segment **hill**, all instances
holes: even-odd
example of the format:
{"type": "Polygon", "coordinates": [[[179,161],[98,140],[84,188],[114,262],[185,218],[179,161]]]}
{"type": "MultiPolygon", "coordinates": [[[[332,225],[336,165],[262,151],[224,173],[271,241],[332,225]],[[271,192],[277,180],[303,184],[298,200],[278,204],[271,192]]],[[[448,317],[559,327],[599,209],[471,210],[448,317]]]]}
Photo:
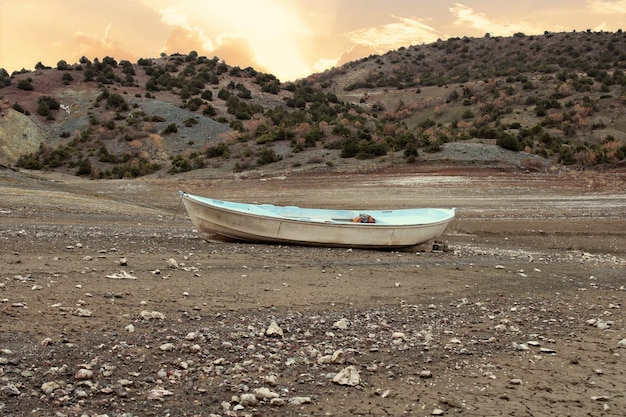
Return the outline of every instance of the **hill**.
{"type": "Polygon", "coordinates": [[[208,59],[193,52],[155,58],[143,58],[134,63],[107,58],[90,60],[85,57],[73,65],[60,60],[54,68],[39,63],[35,71],[19,71],[10,75],[0,68],[0,163],[32,169],[56,170],[92,178],[118,178],[206,169],[221,172],[259,170],[358,169],[411,166],[440,163],[504,165],[541,171],[552,165],[591,169],[623,169],[626,156],[626,37],[620,30],[616,33],[586,31],[528,36],[520,33],[510,37],[454,38],[425,45],[416,45],[372,56],[293,82],[282,83],[275,76],[228,65],[216,57],[208,59]]]}

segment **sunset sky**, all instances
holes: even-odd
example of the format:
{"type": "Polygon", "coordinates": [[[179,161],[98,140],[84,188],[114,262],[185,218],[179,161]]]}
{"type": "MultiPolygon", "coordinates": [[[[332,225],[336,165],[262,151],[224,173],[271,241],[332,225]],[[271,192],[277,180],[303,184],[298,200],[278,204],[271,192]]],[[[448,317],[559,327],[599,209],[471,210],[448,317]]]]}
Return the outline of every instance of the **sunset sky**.
{"type": "Polygon", "coordinates": [[[509,36],[520,31],[528,35],[568,31],[617,31],[626,21],[626,0],[467,0],[463,1],[433,0],[102,0],[0,0],[0,66],[10,73],[23,68],[32,70],[38,61],[54,67],[60,59],[75,64],[83,55],[91,60],[108,56],[135,62],[139,58],[154,58],[162,54],[187,53],[193,50],[210,58],[217,56],[231,66],[249,67],[274,74],[282,81],[290,81],[372,54],[379,54],[405,46],[432,42],[453,37],[509,36]]]}

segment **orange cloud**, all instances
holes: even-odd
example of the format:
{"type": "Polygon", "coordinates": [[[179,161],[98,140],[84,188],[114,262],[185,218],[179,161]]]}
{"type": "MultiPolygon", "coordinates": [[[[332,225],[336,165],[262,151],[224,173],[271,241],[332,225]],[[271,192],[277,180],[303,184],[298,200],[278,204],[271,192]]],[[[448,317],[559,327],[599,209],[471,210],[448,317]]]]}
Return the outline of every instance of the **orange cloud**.
{"type": "Polygon", "coordinates": [[[457,2],[454,6],[449,8],[455,19],[454,24],[456,26],[474,30],[480,34],[488,33],[500,36],[510,36],[516,33],[534,34],[538,33],[542,33],[549,27],[553,30],[566,30],[561,26],[552,24],[546,26],[544,22],[533,21],[532,23],[527,21],[521,20],[516,18],[514,21],[509,21],[499,22],[494,19],[489,18],[486,14],[474,11],[473,9],[457,2]]]}
{"type": "Polygon", "coordinates": [[[605,14],[626,14],[626,0],[611,1],[605,0],[589,0],[588,2],[591,10],[596,13],[605,14]]]}
{"type": "Polygon", "coordinates": [[[234,66],[239,66],[243,68],[252,67],[256,70],[262,72],[269,72],[264,66],[257,62],[255,54],[251,46],[247,40],[239,36],[227,35],[221,35],[218,39],[218,46],[214,51],[214,55],[234,66]]]}
{"type": "Polygon", "coordinates": [[[136,59],[133,55],[122,47],[119,42],[109,37],[109,33],[113,24],[109,24],[105,29],[104,34],[102,38],[98,38],[94,36],[85,34],[81,32],[75,32],[73,37],[76,44],[74,50],[78,51],[80,55],[91,59],[97,57],[101,58],[108,56],[118,59],[127,59],[132,60],[136,59]]]}
{"type": "Polygon", "coordinates": [[[161,51],[167,54],[179,53],[186,54],[193,50],[210,58],[215,56],[233,66],[239,66],[243,68],[252,67],[257,71],[268,72],[266,68],[257,62],[255,54],[248,41],[242,37],[234,35],[219,35],[215,42],[211,41],[201,29],[185,26],[179,26],[174,28],[161,51]]]}
{"type": "Polygon", "coordinates": [[[435,29],[415,19],[393,16],[398,22],[391,23],[376,27],[360,29],[351,32],[345,35],[355,44],[367,46],[371,47],[380,52],[396,49],[402,46],[410,46],[410,45],[434,41],[441,36],[441,33],[435,29]]]}

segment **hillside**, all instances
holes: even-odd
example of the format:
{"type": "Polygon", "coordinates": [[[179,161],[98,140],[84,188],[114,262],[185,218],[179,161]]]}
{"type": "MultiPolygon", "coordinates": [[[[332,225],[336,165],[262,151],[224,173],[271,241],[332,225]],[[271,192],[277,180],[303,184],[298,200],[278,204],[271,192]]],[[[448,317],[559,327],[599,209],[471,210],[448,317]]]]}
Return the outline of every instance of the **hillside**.
{"type": "Polygon", "coordinates": [[[171,174],[200,169],[231,173],[259,169],[289,170],[397,167],[439,163],[504,165],[525,169],[543,170],[550,166],[595,169],[623,169],[626,156],[626,34],[588,31],[527,36],[521,33],[511,37],[455,38],[426,45],[415,45],[353,62],[295,82],[281,83],[275,76],[228,65],[216,57],[210,59],[193,52],[157,58],[143,58],[134,63],[107,58],[90,60],[85,57],[73,65],[61,60],[52,68],[40,63],[35,71],[20,71],[10,75],[0,70],[0,163],[31,169],[55,170],[93,178],[116,178],[171,174]]]}

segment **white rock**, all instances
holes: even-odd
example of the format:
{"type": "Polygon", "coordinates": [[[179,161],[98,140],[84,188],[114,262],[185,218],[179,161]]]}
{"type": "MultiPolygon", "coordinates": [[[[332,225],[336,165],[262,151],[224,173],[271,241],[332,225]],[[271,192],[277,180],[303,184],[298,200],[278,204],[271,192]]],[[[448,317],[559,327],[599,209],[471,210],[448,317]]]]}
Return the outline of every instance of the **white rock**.
{"type": "Polygon", "coordinates": [[[270,405],[276,407],[281,407],[285,405],[286,403],[284,399],[280,398],[272,398],[270,401],[270,405]]]}
{"type": "Polygon", "coordinates": [[[51,393],[60,388],[61,388],[58,382],[54,381],[49,381],[51,382],[46,382],[41,385],[41,390],[47,395],[51,394],[51,393]]]}
{"type": "Polygon", "coordinates": [[[248,393],[243,393],[240,398],[240,404],[244,406],[252,406],[256,405],[260,402],[259,401],[255,395],[256,394],[248,393]]]}
{"type": "Polygon", "coordinates": [[[512,342],[512,346],[515,350],[522,351],[526,351],[530,349],[527,344],[522,343],[520,344],[515,343],[517,342],[512,342]]]}
{"type": "Polygon", "coordinates": [[[431,371],[427,370],[421,370],[419,374],[420,378],[426,379],[427,378],[432,378],[433,375],[431,371]]]}
{"type": "Polygon", "coordinates": [[[156,388],[147,392],[147,399],[150,400],[156,400],[163,401],[164,396],[172,396],[174,393],[165,389],[160,388],[156,388]]]}
{"type": "Polygon", "coordinates": [[[311,403],[311,399],[310,397],[298,396],[296,397],[291,397],[289,400],[289,404],[294,405],[310,404],[311,403]]]}
{"type": "Polygon", "coordinates": [[[437,416],[444,415],[444,411],[441,409],[435,408],[431,413],[431,415],[437,416]]]}
{"type": "Polygon", "coordinates": [[[278,383],[277,376],[273,374],[272,374],[265,377],[265,382],[270,385],[272,386],[276,386],[278,383]]]}
{"type": "Polygon", "coordinates": [[[255,396],[258,400],[262,400],[275,398],[279,397],[279,394],[270,390],[270,389],[266,387],[262,387],[254,390],[253,392],[255,396]]]}
{"type": "Polygon", "coordinates": [[[87,369],[84,368],[80,369],[75,373],[74,378],[78,380],[87,380],[92,378],[94,373],[91,369],[87,369]]]}
{"type": "Polygon", "coordinates": [[[175,345],[174,345],[171,343],[166,343],[159,346],[159,349],[163,351],[171,351],[175,349],[175,345]]]}
{"type": "Polygon", "coordinates": [[[355,386],[360,384],[360,374],[355,366],[350,365],[338,373],[334,376],[332,381],[337,384],[342,385],[355,386]]]}
{"type": "Polygon", "coordinates": [[[115,279],[125,279],[136,280],[137,278],[138,277],[132,275],[124,270],[119,271],[119,272],[108,275],[106,275],[106,278],[115,279]]]}
{"type": "Polygon", "coordinates": [[[141,317],[146,320],[157,319],[163,319],[165,318],[165,314],[161,313],[162,312],[154,311],[150,312],[145,310],[143,310],[140,314],[141,317]]]}
{"type": "Polygon", "coordinates": [[[328,354],[330,355],[325,355],[321,356],[317,359],[317,363],[320,364],[328,364],[332,363],[332,355],[328,354]]]}
{"type": "Polygon", "coordinates": [[[135,330],[135,328],[133,324],[129,324],[129,325],[125,327],[125,330],[130,333],[133,333],[135,330]]]}
{"type": "Polygon", "coordinates": [[[178,269],[179,267],[179,266],[176,260],[172,258],[170,258],[167,262],[168,268],[173,269],[178,269]]]}
{"type": "Polygon", "coordinates": [[[345,363],[345,358],[344,351],[341,349],[337,349],[333,354],[331,358],[331,362],[335,364],[341,364],[345,363]]]}
{"type": "Polygon", "coordinates": [[[344,330],[348,328],[350,324],[350,323],[346,318],[342,318],[333,324],[333,328],[344,330]]]}
{"type": "Polygon", "coordinates": [[[283,335],[283,331],[278,325],[275,321],[272,321],[267,329],[265,333],[267,336],[274,337],[282,337],[283,335]]]}
{"type": "Polygon", "coordinates": [[[602,395],[598,396],[593,396],[590,398],[594,401],[609,401],[610,399],[610,397],[605,395],[602,395]]]}
{"type": "Polygon", "coordinates": [[[74,315],[81,317],[89,317],[93,314],[92,313],[90,310],[81,308],[77,308],[74,312],[74,315]]]}

